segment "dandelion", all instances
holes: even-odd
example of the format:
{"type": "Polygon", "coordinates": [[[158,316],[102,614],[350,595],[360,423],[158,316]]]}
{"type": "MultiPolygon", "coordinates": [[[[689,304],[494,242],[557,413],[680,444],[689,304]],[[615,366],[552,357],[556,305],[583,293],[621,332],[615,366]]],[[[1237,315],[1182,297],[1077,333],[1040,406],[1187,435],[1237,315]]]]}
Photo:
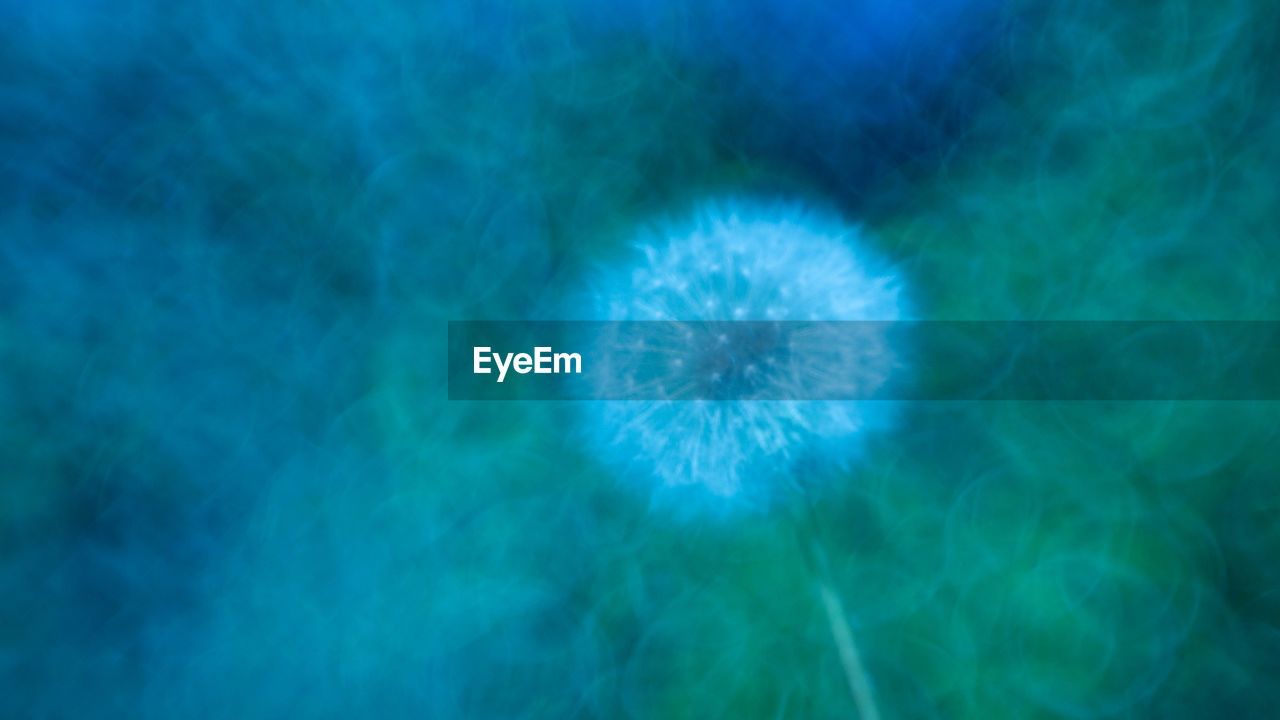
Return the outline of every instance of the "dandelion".
{"type": "Polygon", "coordinates": [[[825,358],[822,367],[791,358],[815,358],[815,353],[794,353],[797,343],[819,344],[811,330],[784,335],[765,322],[730,326],[718,321],[819,321],[896,320],[901,316],[899,282],[860,248],[861,232],[829,215],[786,205],[726,201],[703,206],[688,224],[662,224],[645,232],[636,244],[640,262],[633,268],[605,273],[593,296],[595,318],[616,321],[707,321],[709,325],[683,322],[645,338],[671,359],[669,367],[628,367],[609,375],[611,383],[633,379],[637,370],[650,382],[697,380],[679,399],[695,398],[709,402],[638,401],[600,404],[592,407],[595,441],[632,476],[657,479],[662,487],[697,486],[756,508],[767,506],[777,486],[793,481],[797,468],[819,471],[847,466],[858,450],[857,436],[864,430],[887,424],[887,409],[865,403],[792,399],[791,386],[799,392],[825,382],[826,396],[856,396],[885,382],[894,362],[882,339],[864,331],[859,343],[839,342],[839,355],[825,358]]]}
{"type": "MultiPolygon", "coordinates": [[[[871,390],[885,382],[894,366],[892,352],[874,332],[862,332],[855,342],[840,342],[835,357],[823,357],[825,367],[815,367],[810,353],[793,353],[804,334],[790,334],[779,324],[788,321],[893,321],[902,315],[898,279],[869,257],[860,230],[832,216],[791,206],[738,200],[706,204],[686,223],[662,223],[644,233],[636,244],[640,260],[633,268],[605,273],[592,298],[595,318],[616,321],[675,321],[648,335],[643,353],[632,353],[616,338],[600,342],[616,366],[607,381],[645,386],[645,396],[659,399],[591,404],[589,426],[602,452],[629,475],[657,480],[659,489],[703,489],[722,506],[766,507],[780,490],[796,490],[808,502],[803,480],[849,464],[858,450],[857,437],[865,430],[888,423],[884,406],[825,400],[788,399],[792,388],[812,387],[814,377],[838,390],[871,390]],[[660,358],[647,367],[634,362],[635,357],[660,358]]],[[[824,551],[816,540],[803,546],[806,560],[819,579],[818,591],[852,696],[862,718],[879,718],[842,602],[832,585],[824,551]]],[[[808,528],[808,513],[796,518],[808,528]]]]}

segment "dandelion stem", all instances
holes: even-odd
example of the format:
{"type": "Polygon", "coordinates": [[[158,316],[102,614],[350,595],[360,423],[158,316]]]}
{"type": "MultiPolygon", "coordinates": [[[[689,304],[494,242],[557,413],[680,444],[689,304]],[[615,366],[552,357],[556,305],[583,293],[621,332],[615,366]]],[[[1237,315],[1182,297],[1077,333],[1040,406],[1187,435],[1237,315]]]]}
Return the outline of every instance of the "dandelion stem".
{"type": "Polygon", "coordinates": [[[831,573],[826,555],[819,541],[818,522],[807,496],[802,493],[805,511],[798,513],[798,528],[805,535],[799,539],[806,560],[818,579],[818,588],[828,623],[852,698],[855,702],[860,720],[880,720],[869,676],[865,669],[841,600],[830,579],[831,573]]]}
{"type": "Polygon", "coordinates": [[[875,704],[869,679],[863,667],[851,628],[845,616],[842,604],[838,595],[824,579],[819,581],[819,588],[830,628],[834,639],[850,690],[862,720],[881,720],[875,704]]]}

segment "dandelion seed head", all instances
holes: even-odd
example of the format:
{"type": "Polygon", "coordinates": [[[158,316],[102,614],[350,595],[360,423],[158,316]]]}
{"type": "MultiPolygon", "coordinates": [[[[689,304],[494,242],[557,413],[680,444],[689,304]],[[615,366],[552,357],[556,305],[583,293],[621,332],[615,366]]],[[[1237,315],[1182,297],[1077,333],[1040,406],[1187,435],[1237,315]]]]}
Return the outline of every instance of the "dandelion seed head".
{"type": "MultiPolygon", "coordinates": [[[[659,383],[656,395],[697,401],[640,400],[591,404],[588,428],[601,454],[627,476],[650,481],[655,488],[704,490],[715,496],[736,498],[751,506],[766,506],[777,487],[796,482],[800,476],[846,466],[857,455],[861,431],[886,424],[885,411],[861,402],[788,399],[789,382],[809,387],[826,372],[834,381],[860,387],[883,384],[893,364],[891,351],[876,337],[845,350],[833,375],[830,367],[806,367],[793,351],[806,337],[783,336],[766,323],[739,326],[680,324],[646,339],[662,351],[646,348],[646,357],[662,357],[662,365],[642,369],[643,382],[659,383]]],[[[593,318],[615,321],[783,321],[896,320],[902,316],[899,279],[873,256],[860,229],[833,215],[793,205],[731,200],[706,203],[684,220],[658,222],[638,233],[634,266],[601,272],[591,300],[593,318]]],[[[634,369],[619,361],[619,372],[607,374],[611,382],[636,382],[634,369]]]]}

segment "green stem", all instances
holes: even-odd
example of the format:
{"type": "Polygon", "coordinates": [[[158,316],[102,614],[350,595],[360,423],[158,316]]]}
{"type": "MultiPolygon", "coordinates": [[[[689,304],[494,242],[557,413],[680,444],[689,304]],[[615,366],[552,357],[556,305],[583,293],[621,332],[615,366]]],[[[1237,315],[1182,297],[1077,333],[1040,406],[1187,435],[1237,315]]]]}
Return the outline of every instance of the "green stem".
{"type": "Polygon", "coordinates": [[[832,583],[830,570],[826,555],[820,543],[816,518],[806,496],[804,500],[804,512],[797,515],[800,546],[807,563],[818,578],[818,589],[824,608],[829,628],[835,643],[848,686],[861,720],[880,720],[869,677],[862,663],[855,639],[841,600],[832,583]]]}

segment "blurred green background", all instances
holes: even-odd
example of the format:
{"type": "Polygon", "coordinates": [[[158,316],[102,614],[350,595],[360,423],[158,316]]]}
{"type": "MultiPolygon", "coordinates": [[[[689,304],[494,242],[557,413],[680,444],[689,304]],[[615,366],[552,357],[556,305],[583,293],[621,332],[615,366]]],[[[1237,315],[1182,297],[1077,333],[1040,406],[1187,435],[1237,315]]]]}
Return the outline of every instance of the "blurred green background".
{"type": "MultiPolygon", "coordinates": [[[[581,3],[172,3],[131,2],[0,3],[0,198],[0,714],[9,717],[837,718],[855,713],[795,524],[785,513],[662,513],[650,505],[650,489],[622,482],[586,443],[573,405],[453,403],[445,401],[444,338],[449,319],[556,319],[594,267],[625,265],[634,227],[717,194],[787,197],[838,209],[896,267],[918,318],[963,320],[1279,319],[1280,5],[1259,1],[1092,2],[622,3],[608,10],[581,3]]],[[[815,479],[813,535],[825,549],[884,718],[1275,717],[1280,700],[1280,408],[1268,402],[912,404],[849,471],[815,479]]]]}

